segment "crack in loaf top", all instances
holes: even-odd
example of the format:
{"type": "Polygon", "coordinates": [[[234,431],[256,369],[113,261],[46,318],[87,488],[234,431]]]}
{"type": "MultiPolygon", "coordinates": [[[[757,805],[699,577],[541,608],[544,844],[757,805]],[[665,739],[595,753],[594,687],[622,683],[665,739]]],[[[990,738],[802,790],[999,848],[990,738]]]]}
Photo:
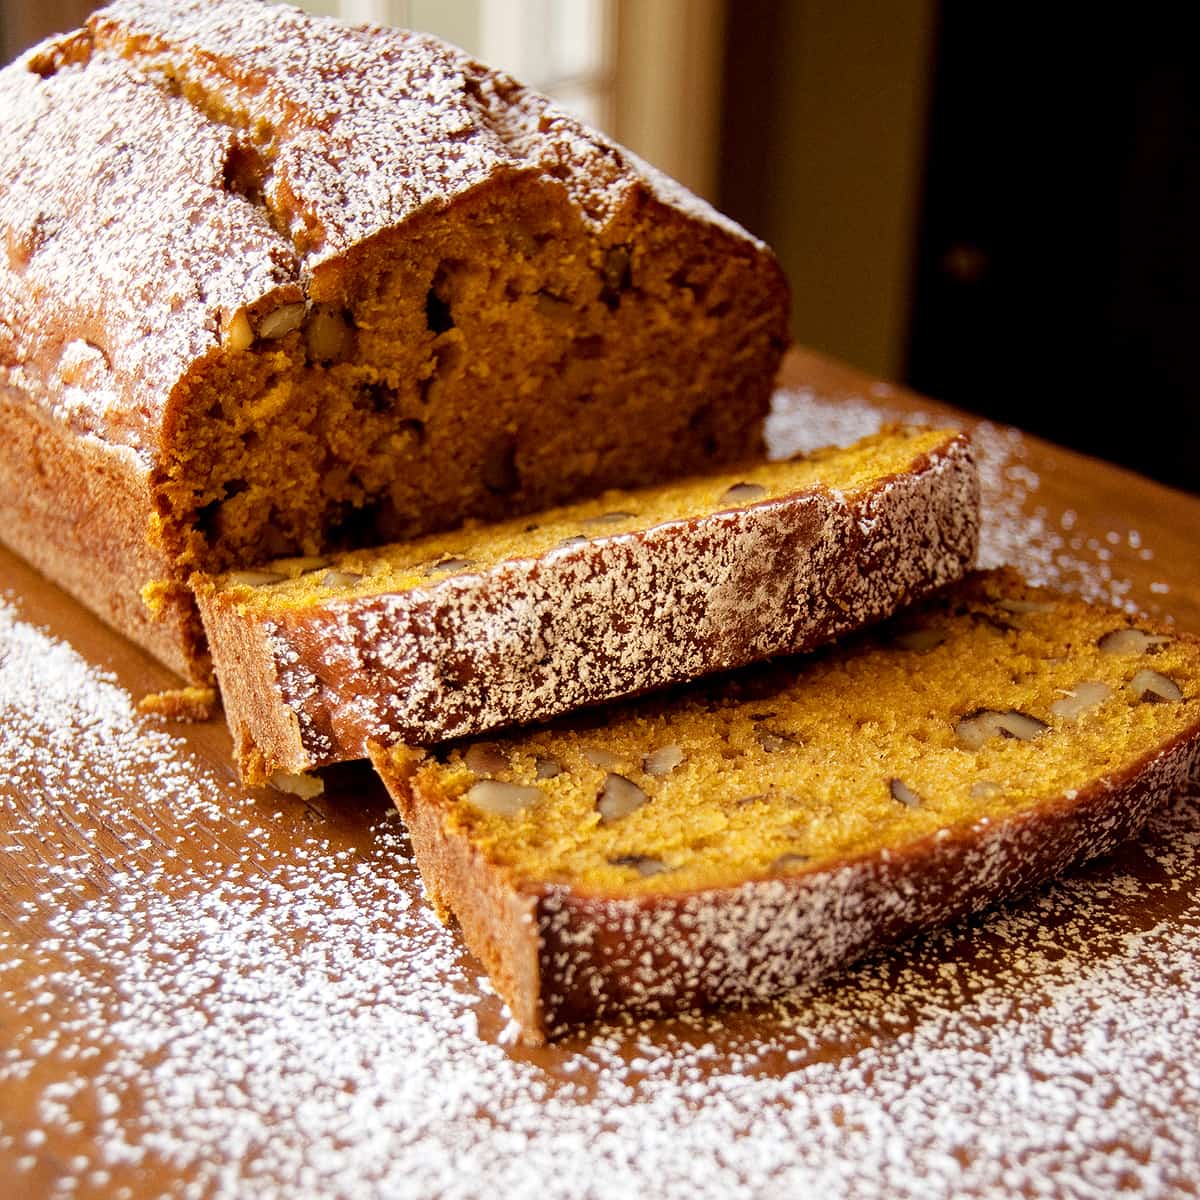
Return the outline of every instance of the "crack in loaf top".
{"type": "Polygon", "coordinates": [[[448,203],[499,174],[533,174],[559,180],[589,226],[602,230],[641,189],[748,242],[750,236],[678,185],[522,86],[430,37],[371,26],[354,27],[253,0],[122,0],[92,17],[83,31],[44,43],[0,73],[0,221],[8,251],[0,260],[0,379],[34,396],[79,433],[91,432],[153,458],[164,400],[192,362],[219,345],[222,329],[240,309],[282,288],[299,298],[319,267],[359,242],[448,203]],[[242,153],[255,163],[254,187],[231,186],[231,166],[242,153]]]}

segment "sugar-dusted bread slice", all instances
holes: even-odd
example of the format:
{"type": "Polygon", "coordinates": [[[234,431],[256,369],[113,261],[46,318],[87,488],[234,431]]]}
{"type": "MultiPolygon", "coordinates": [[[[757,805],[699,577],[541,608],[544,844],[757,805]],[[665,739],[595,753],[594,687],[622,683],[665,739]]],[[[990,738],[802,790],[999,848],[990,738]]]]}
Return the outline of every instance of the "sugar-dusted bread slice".
{"type": "Polygon", "coordinates": [[[887,615],[897,607],[963,574],[972,561],[978,537],[978,481],[967,438],[952,432],[901,428],[791,462],[761,463],[638,491],[625,491],[516,520],[327,559],[293,559],[195,582],[242,774],[252,783],[365,755],[368,739],[425,744],[533,720],[810,646],[887,615]]]}
{"type": "Polygon", "coordinates": [[[590,1018],[764,998],[845,965],[875,947],[1025,889],[1129,837],[1200,761],[1200,639],[1145,625],[1121,613],[1025,586],[1013,573],[977,574],[881,628],[826,652],[758,667],[619,708],[429,754],[401,746],[373,751],[374,761],[404,816],[428,891],[443,916],[453,915],[531,1042],[590,1018]]]}
{"type": "Polygon", "coordinates": [[[787,329],[787,287],[764,246],[637,158],[511,79],[424,35],[342,24],[257,0],[124,0],[93,15],[84,29],[40,45],[0,73],[0,538],[163,661],[201,680],[208,674],[204,640],[185,581],[190,572],[403,537],[688,473],[753,455],[787,329]]]}

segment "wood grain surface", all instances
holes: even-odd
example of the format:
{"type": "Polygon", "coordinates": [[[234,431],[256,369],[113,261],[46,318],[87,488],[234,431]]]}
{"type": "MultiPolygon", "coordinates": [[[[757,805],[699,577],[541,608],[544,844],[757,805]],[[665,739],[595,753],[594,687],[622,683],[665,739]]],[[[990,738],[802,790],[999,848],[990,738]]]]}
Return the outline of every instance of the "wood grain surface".
{"type": "MultiPolygon", "coordinates": [[[[429,914],[397,819],[371,773],[357,764],[329,773],[325,794],[309,801],[237,785],[222,722],[170,727],[133,713],[129,700],[175,684],[170,674],[1,549],[0,722],[0,1197],[580,1195],[1035,1195],[1196,1195],[1200,1146],[1200,801],[1184,796],[1133,845],[1026,899],[894,951],[770,1008],[587,1031],[542,1050],[521,1049],[477,967],[429,914]]],[[[1200,500],[998,426],[977,430],[985,461],[990,554],[1045,580],[1200,630],[1200,500]]],[[[786,359],[771,435],[780,452],[832,430],[850,438],[879,420],[917,414],[974,427],[974,419],[799,349],[786,359]]]]}

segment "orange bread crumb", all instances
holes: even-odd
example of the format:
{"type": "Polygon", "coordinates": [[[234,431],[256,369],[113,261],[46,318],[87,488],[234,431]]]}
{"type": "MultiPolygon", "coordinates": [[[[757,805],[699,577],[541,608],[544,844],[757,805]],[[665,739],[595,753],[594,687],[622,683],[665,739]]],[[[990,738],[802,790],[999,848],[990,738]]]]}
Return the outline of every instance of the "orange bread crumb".
{"type": "Polygon", "coordinates": [[[692,943],[684,926],[640,991],[581,955],[567,984],[559,974],[509,999],[538,1030],[554,1023],[559,998],[574,1013],[583,1002],[575,977],[592,971],[596,1012],[627,1005],[654,1008],[714,996],[762,993],[750,965],[777,988],[862,951],[903,914],[904,929],[1000,897],[1130,833],[1195,759],[1200,731],[1200,639],[1146,626],[1119,612],[1027,587],[1010,572],[982,574],[838,649],[755,668],[643,702],[421,757],[404,747],[378,753],[377,762],[412,830],[418,858],[436,902],[459,917],[472,947],[511,984],[516,978],[495,919],[497,895],[546,915],[541,939],[569,945],[572,934],[617,937],[599,912],[646,927],[699,905],[708,929],[742,937],[753,896],[769,896],[777,928],[808,929],[805,913],[852,875],[900,869],[906,891],[865,895],[832,919],[843,923],[837,956],[779,940],[760,963],[752,946],[739,945],[699,981],[678,976],[692,943]],[[930,865],[952,850],[961,853],[960,873],[948,880],[930,865]],[[922,873],[929,874],[928,905],[921,905],[922,873]]]}

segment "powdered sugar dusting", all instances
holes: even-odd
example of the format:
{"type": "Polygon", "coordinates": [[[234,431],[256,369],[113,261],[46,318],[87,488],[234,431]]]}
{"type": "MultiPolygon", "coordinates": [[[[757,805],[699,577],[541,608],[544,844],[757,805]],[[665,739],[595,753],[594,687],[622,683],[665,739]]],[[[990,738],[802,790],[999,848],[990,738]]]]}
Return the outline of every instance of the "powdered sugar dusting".
{"type": "MultiPolygon", "coordinates": [[[[1063,588],[1089,599],[1136,612],[1137,606],[1130,597],[1131,581],[1112,570],[1110,550],[1097,539],[1072,534],[1072,513],[1056,523],[1037,495],[1041,482],[1038,472],[1030,466],[1028,445],[1018,429],[972,419],[968,424],[976,452],[982,490],[982,527],[978,566],[1014,565],[1030,582],[1063,588]]],[[[857,396],[830,398],[807,388],[788,388],[777,391],[768,424],[768,441],[774,456],[781,457],[831,444],[845,445],[877,431],[888,421],[943,426],[946,422],[945,414],[926,414],[887,406],[887,396],[871,400],[857,396]]],[[[1141,540],[1136,531],[1129,531],[1130,544],[1141,540]]]]}
{"type": "Polygon", "coordinates": [[[606,225],[639,183],[698,217],[744,239],[749,236],[729,219],[533,91],[430,36],[372,25],[354,26],[251,0],[120,0],[107,9],[96,29],[131,31],[144,66],[167,65],[172,75],[199,83],[240,126],[266,121],[279,137],[267,199],[276,212],[288,211],[298,243],[314,232],[320,238],[310,266],[429,207],[439,207],[503,169],[534,170],[561,181],[591,224],[606,225]]]}
{"type": "Polygon", "coordinates": [[[231,728],[253,730],[268,771],[297,772],[365,755],[369,740],[426,744],[534,720],[812,645],[887,615],[901,602],[962,576],[978,541],[976,477],[965,440],[952,436],[912,457],[913,467],[849,498],[813,488],[741,509],[715,511],[620,535],[590,540],[449,577],[434,586],[354,599],[340,598],[248,616],[217,594],[200,600],[231,728]],[[262,623],[261,653],[245,651],[249,621],[262,623]]]}
{"type": "MultiPolygon", "coordinates": [[[[3,603],[0,623],[0,1177],[15,1195],[346,1197],[669,1195],[1035,1196],[1194,1195],[1200,1170],[1200,779],[1129,848],[1022,901],[930,936],[773,1006],[596,1030],[535,1052],[513,1046],[506,1014],[477,968],[423,902],[401,830],[379,790],[366,775],[337,776],[320,804],[241,793],[188,742],[142,720],[118,684],[3,603]]],[[[1074,554],[1093,589],[1112,588],[1069,516],[1026,524],[997,492],[1012,487],[1037,504],[1020,439],[1002,430],[979,435],[991,518],[1030,538],[1026,560],[1069,573],[1074,554]]],[[[878,423],[868,406],[799,397],[813,439],[857,421],[847,441],[878,423]]]]}
{"type": "Polygon", "coordinates": [[[1147,1195],[1184,1194],[1200,1170],[1194,1123],[1199,1090],[1200,800],[1185,800],[1157,819],[1142,846],[970,927],[954,927],[769,1009],[602,1030],[547,1050],[517,1054],[506,1045],[498,1003],[420,901],[395,821],[370,801],[356,850],[330,825],[279,832],[296,813],[271,814],[203,770],[179,741],[141,724],[117,685],[4,607],[0,611],[0,693],[5,697],[6,870],[37,878],[37,902],[3,914],[0,988],[10,1033],[0,1064],[5,1096],[29,1095],[26,1107],[6,1101],[0,1147],[21,1174],[52,1171],[51,1194],[139,1195],[147,1178],[176,1195],[602,1196],[624,1189],[703,1196],[810,1193],[924,1197],[1034,1192],[1053,1176],[1075,1196],[1106,1196],[1125,1186],[1147,1195]],[[239,849],[238,864],[206,866],[205,838],[239,849]],[[120,793],[142,779],[142,803],[133,810],[120,793]],[[101,831],[74,844],[71,824],[101,831]]]}
{"type": "Polygon", "coordinates": [[[0,261],[0,381],[33,397],[74,432],[96,434],[112,445],[133,447],[148,460],[156,442],[154,421],[175,383],[195,358],[217,346],[220,317],[292,281],[297,274],[292,249],[254,208],[222,187],[223,166],[233,135],[202,120],[185,102],[151,85],[117,57],[63,70],[46,80],[19,62],[0,72],[0,150],[7,168],[0,200],[0,226],[10,250],[0,261]],[[187,147],[186,165],[171,156],[171,147],[187,147]]]}

